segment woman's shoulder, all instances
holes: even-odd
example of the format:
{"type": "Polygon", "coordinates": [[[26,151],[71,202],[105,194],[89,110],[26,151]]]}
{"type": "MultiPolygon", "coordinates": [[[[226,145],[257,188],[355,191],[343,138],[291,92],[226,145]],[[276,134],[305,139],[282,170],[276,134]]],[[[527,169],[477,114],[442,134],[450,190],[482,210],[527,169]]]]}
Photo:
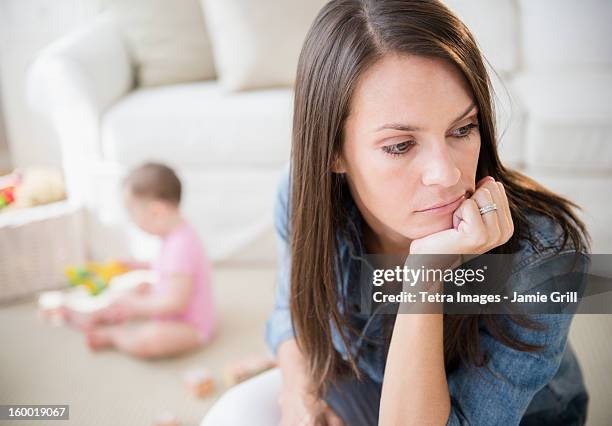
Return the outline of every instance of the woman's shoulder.
{"type": "Polygon", "coordinates": [[[277,187],[277,199],[283,203],[287,209],[287,201],[289,197],[290,185],[290,174],[291,172],[290,163],[286,163],[281,170],[279,176],[277,187]]]}
{"type": "Polygon", "coordinates": [[[277,186],[275,203],[274,204],[274,221],[277,232],[282,238],[286,239],[289,232],[289,213],[290,208],[289,204],[290,200],[290,174],[291,172],[290,163],[287,163],[283,168],[280,173],[277,186]]]}
{"type": "Polygon", "coordinates": [[[552,256],[575,252],[576,248],[573,242],[570,238],[566,238],[566,233],[562,225],[556,220],[541,213],[528,209],[524,212],[527,220],[528,229],[525,229],[519,241],[519,253],[524,261],[532,260],[533,262],[545,259],[552,256]]]}
{"type": "Polygon", "coordinates": [[[512,261],[512,272],[521,277],[524,282],[537,280],[536,277],[541,276],[542,279],[552,273],[565,270],[578,272],[585,271],[590,260],[588,252],[579,252],[571,238],[566,238],[566,233],[562,225],[554,219],[538,212],[528,209],[525,214],[529,228],[519,240],[519,247],[512,261]]]}

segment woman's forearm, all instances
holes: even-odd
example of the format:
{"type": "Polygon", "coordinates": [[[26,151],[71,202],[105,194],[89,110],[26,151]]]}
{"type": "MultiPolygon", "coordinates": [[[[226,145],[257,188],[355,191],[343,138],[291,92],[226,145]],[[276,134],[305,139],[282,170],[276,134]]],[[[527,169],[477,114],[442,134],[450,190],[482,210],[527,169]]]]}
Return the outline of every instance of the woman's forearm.
{"type": "Polygon", "coordinates": [[[398,314],[394,327],[385,369],[380,407],[380,416],[379,425],[445,425],[450,412],[450,400],[444,365],[443,334],[443,315],[439,313],[431,314],[398,314]]]}
{"type": "Polygon", "coordinates": [[[290,387],[298,386],[301,387],[305,386],[309,382],[307,373],[306,360],[298,347],[295,339],[292,338],[281,343],[277,352],[277,362],[281,371],[283,386],[290,387]]]}

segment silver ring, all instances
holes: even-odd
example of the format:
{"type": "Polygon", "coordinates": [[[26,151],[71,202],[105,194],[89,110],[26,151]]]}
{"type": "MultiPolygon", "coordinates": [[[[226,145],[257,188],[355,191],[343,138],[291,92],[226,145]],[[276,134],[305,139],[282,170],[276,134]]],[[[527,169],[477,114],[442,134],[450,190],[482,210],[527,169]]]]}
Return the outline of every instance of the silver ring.
{"type": "Polygon", "coordinates": [[[494,202],[493,204],[487,205],[480,208],[479,209],[480,214],[483,215],[487,213],[492,211],[497,210],[497,206],[494,202]]]}

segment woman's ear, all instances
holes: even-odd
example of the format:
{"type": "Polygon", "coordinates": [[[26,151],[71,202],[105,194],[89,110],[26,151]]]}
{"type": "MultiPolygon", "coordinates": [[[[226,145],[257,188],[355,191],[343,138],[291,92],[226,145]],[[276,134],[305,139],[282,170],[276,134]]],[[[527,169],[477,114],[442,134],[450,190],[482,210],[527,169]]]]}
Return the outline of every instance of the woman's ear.
{"type": "Polygon", "coordinates": [[[346,173],[346,168],[344,164],[344,161],[341,154],[337,154],[339,155],[336,155],[332,165],[332,172],[337,173],[346,173]]]}

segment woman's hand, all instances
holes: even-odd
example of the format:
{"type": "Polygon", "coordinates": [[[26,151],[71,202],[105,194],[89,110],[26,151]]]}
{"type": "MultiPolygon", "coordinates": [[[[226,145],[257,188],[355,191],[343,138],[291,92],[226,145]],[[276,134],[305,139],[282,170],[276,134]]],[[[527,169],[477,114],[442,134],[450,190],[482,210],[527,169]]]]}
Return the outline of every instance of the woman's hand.
{"type": "Polygon", "coordinates": [[[316,397],[313,391],[306,367],[306,361],[293,337],[280,344],[277,355],[277,359],[282,375],[282,386],[278,401],[281,413],[280,426],[344,426],[344,422],[333,411],[326,402],[316,397]]]}
{"type": "Polygon", "coordinates": [[[410,247],[410,254],[482,254],[508,241],[513,234],[514,227],[505,190],[502,184],[494,180],[490,175],[478,181],[474,194],[463,202],[453,214],[453,228],[429,235],[413,241],[410,247]],[[494,202],[498,209],[481,215],[478,209],[494,202]]]}
{"type": "Polygon", "coordinates": [[[342,419],[328,406],[326,402],[315,397],[304,388],[290,387],[292,388],[283,388],[278,400],[281,410],[280,426],[344,426],[342,419]]]}

